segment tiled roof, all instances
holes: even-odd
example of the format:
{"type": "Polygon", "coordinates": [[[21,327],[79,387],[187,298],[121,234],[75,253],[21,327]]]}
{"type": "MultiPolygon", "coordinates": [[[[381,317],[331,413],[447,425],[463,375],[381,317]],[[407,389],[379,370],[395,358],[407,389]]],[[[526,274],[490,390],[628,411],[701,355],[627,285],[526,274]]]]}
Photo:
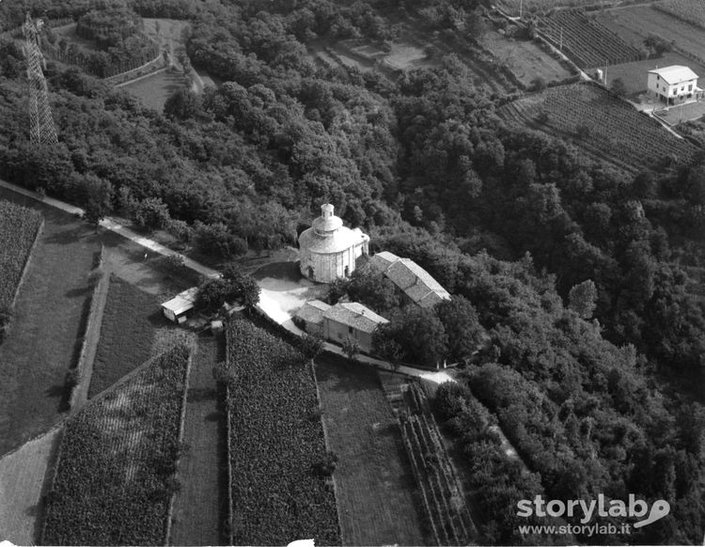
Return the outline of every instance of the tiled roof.
{"type": "Polygon", "coordinates": [[[308,323],[322,323],[324,314],[331,306],[324,302],[317,300],[307,301],[295,314],[296,317],[308,323]]]}
{"type": "Polygon", "coordinates": [[[401,259],[400,257],[390,252],[386,251],[382,251],[377,253],[370,258],[370,265],[379,271],[383,272],[393,263],[401,259]]]}
{"type": "Polygon", "coordinates": [[[390,322],[363,305],[358,303],[339,303],[324,312],[324,317],[366,333],[372,333],[379,324],[384,324],[390,322]]]}
{"type": "Polygon", "coordinates": [[[424,308],[432,307],[442,300],[449,299],[451,295],[429,273],[409,258],[400,258],[392,253],[382,252],[374,255],[370,260],[370,264],[385,275],[418,305],[424,308]]]}
{"type": "Polygon", "coordinates": [[[672,85],[699,78],[698,76],[693,70],[686,66],[678,65],[673,65],[671,66],[654,69],[648,72],[660,75],[667,83],[672,85]]]}

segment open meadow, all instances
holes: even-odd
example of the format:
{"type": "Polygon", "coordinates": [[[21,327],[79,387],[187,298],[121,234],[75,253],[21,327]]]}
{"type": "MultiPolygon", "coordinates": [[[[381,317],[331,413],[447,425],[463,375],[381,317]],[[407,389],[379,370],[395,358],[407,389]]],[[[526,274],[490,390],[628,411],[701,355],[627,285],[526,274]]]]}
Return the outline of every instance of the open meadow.
{"type": "Polygon", "coordinates": [[[55,475],[48,494],[42,543],[52,545],[165,545],[169,505],[177,488],[173,476],[180,451],[180,428],[190,355],[189,347],[179,346],[153,360],[114,389],[88,404],[67,422],[58,457],[55,475]]]}
{"type": "Polygon", "coordinates": [[[121,87],[140,100],[145,106],[161,112],[167,99],[178,90],[186,87],[186,82],[182,73],[178,71],[173,71],[165,69],[144,77],[129,83],[121,87]]]}
{"type": "Polygon", "coordinates": [[[45,434],[28,442],[15,451],[9,453],[0,459],[0,537],[17,545],[30,545],[36,543],[41,522],[41,501],[44,494],[45,479],[51,462],[55,454],[61,433],[61,426],[56,426],[45,434]]]}
{"type": "Polygon", "coordinates": [[[534,41],[514,39],[502,35],[494,30],[487,30],[479,39],[482,46],[493,53],[497,59],[509,69],[521,83],[527,87],[531,85],[534,79],[540,78],[546,83],[562,81],[574,75],[569,69],[542,49],[534,41]]]}
{"type": "Polygon", "coordinates": [[[587,84],[573,84],[573,85],[550,88],[543,92],[522,98],[501,107],[497,114],[506,121],[520,123],[552,135],[557,135],[573,143],[593,158],[607,161],[629,172],[636,172],[644,166],[656,164],[660,161],[672,159],[681,164],[687,164],[692,161],[697,150],[695,146],[669,133],[657,122],[640,113],[629,104],[615,97],[599,86],[587,84]]]}
{"type": "Polygon", "coordinates": [[[320,392],[324,423],[330,448],[340,457],[335,473],[343,545],[379,545],[383,544],[420,545],[426,544],[422,526],[417,489],[403,445],[398,423],[385,396],[376,371],[363,365],[356,365],[344,359],[326,355],[316,357],[316,373],[320,392]]]}
{"type": "Polygon", "coordinates": [[[88,395],[90,399],[112,385],[125,375],[146,361],[151,355],[155,334],[156,324],[167,322],[162,317],[157,299],[152,295],[144,292],[116,276],[111,274],[108,294],[100,330],[100,337],[88,395]]]}
{"type": "Polygon", "coordinates": [[[0,385],[0,455],[47,430],[60,418],[60,411],[65,392],[64,381],[66,373],[75,364],[83,333],[82,326],[92,291],[87,278],[99,250],[98,237],[91,228],[70,215],[42,205],[5,190],[0,190],[0,197],[23,204],[41,212],[45,220],[44,227],[37,241],[15,304],[14,314],[5,340],[0,346],[0,362],[2,366],[2,381],[0,385]]]}
{"type": "Polygon", "coordinates": [[[643,48],[643,41],[650,36],[654,35],[673,43],[675,50],[698,59],[701,63],[705,62],[705,33],[702,28],[649,5],[635,5],[621,9],[607,10],[603,12],[596,12],[596,20],[617,34],[625,41],[638,48],[643,48]]]}
{"type": "Polygon", "coordinates": [[[285,544],[295,539],[314,538],[316,544],[339,545],[341,540],[334,492],[329,477],[330,471],[315,384],[310,362],[294,347],[245,319],[233,318],[227,329],[227,362],[229,377],[227,402],[229,426],[229,454],[231,469],[232,509],[232,545],[272,545],[285,544]]]}
{"type": "Polygon", "coordinates": [[[609,66],[605,72],[606,83],[609,88],[617,77],[624,82],[627,94],[631,96],[639,93],[646,92],[647,88],[647,77],[648,71],[657,68],[672,65],[685,65],[691,67],[697,74],[705,74],[705,64],[696,62],[681,54],[672,51],[665,53],[662,57],[655,59],[647,59],[639,61],[609,66]]]}

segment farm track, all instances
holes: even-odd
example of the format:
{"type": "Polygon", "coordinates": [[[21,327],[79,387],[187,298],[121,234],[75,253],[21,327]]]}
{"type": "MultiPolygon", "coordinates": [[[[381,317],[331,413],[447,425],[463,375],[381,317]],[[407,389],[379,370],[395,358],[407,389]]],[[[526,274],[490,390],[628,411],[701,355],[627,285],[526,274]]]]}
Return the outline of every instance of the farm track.
{"type": "Polygon", "coordinates": [[[223,340],[210,337],[200,337],[191,368],[187,398],[183,440],[187,448],[179,463],[177,475],[181,488],[175,499],[170,541],[170,545],[224,545],[222,534],[225,515],[223,511],[227,503],[227,481],[225,469],[227,454],[224,410],[221,403],[212,371],[216,363],[224,358],[223,340]]]}

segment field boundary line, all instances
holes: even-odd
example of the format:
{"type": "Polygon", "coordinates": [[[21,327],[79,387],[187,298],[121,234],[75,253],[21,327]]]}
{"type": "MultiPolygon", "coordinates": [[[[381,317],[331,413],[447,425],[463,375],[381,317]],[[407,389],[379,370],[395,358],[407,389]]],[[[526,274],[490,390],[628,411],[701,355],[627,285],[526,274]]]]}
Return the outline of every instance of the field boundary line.
{"type": "MultiPolygon", "coordinates": [[[[92,293],[90,308],[86,322],[80,354],[74,370],[78,370],[79,378],[77,384],[73,387],[69,401],[69,411],[79,410],[86,402],[97,349],[99,343],[103,317],[106,303],[110,288],[110,273],[103,272],[92,293]]],[[[103,268],[105,254],[104,247],[101,245],[100,257],[96,268],[103,268]]]]}
{"type": "MultiPolygon", "coordinates": [[[[231,448],[231,430],[232,432],[230,405],[230,381],[226,379],[224,392],[225,396],[226,428],[227,442],[227,480],[228,502],[228,513],[227,517],[228,535],[228,541],[229,545],[234,545],[233,536],[233,508],[232,485],[233,478],[231,448]]],[[[225,329],[225,359],[227,369],[230,369],[230,357],[227,350],[230,336],[229,329],[225,329]]]]}
{"type": "Polygon", "coordinates": [[[42,219],[38,227],[32,244],[29,249],[23,266],[22,273],[18,282],[11,302],[9,307],[10,311],[14,311],[15,305],[22,286],[25,280],[27,272],[29,269],[30,263],[35,250],[44,227],[45,221],[42,214],[42,219]]]}
{"type": "MultiPolygon", "coordinates": [[[[184,385],[182,397],[180,419],[179,431],[178,435],[179,453],[175,466],[174,479],[178,481],[179,473],[178,466],[179,462],[183,456],[181,448],[183,437],[187,408],[187,404],[190,376],[191,369],[195,351],[194,347],[190,347],[189,352],[189,357],[187,363],[184,380],[184,385]]],[[[173,510],[175,499],[179,492],[177,491],[171,493],[167,515],[164,546],[170,545],[170,538],[172,526],[173,510]]]]}
{"type": "MultiPolygon", "coordinates": [[[[121,88],[130,84],[135,83],[147,78],[161,73],[168,70],[169,67],[165,66],[154,71],[136,77],[114,85],[115,88],[121,88]]],[[[157,60],[149,61],[151,63],[157,60]]],[[[139,68],[138,68],[134,70],[139,70],[139,68]]]]}
{"type": "MultiPolygon", "coordinates": [[[[313,358],[309,363],[309,364],[316,389],[316,394],[318,402],[318,406],[321,411],[321,414],[319,419],[322,427],[326,451],[330,453],[334,453],[331,449],[328,432],[326,426],[324,417],[325,411],[322,406],[322,402],[319,384],[316,372],[316,366],[313,358]]],[[[336,510],[338,526],[338,532],[342,545],[346,545],[343,535],[343,529],[341,521],[341,509],[337,482],[335,476],[335,471],[331,474],[331,478],[336,504],[336,510]]]]}

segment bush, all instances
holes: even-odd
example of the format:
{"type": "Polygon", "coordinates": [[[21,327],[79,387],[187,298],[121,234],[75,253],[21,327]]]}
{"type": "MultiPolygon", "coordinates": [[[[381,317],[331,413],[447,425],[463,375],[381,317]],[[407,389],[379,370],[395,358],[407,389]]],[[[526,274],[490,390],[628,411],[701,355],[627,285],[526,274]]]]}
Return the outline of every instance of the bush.
{"type": "Polygon", "coordinates": [[[325,456],[324,459],[313,464],[313,470],[315,474],[323,478],[331,476],[335,470],[337,465],[338,457],[334,452],[328,451],[325,456]]]}

